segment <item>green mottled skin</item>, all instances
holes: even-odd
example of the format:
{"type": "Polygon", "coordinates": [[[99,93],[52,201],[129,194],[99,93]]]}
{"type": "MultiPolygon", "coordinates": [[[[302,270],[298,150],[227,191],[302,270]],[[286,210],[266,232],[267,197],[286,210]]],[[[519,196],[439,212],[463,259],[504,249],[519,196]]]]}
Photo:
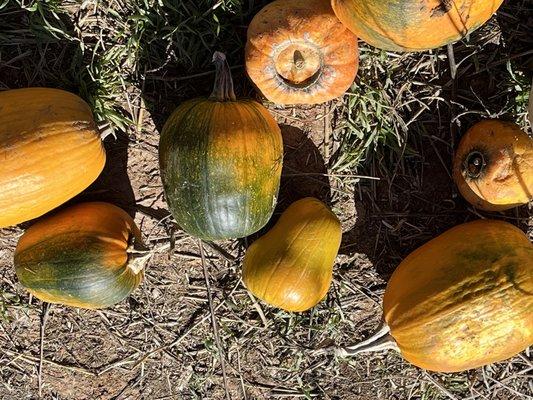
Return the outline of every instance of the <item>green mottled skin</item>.
{"type": "MultiPolygon", "coordinates": [[[[460,12],[465,25],[458,25],[453,33],[447,35],[443,32],[439,32],[441,28],[441,21],[448,21],[448,10],[430,18],[427,13],[428,7],[427,2],[410,0],[406,1],[388,0],[384,1],[364,0],[332,0],[334,9],[347,7],[351,22],[343,21],[350,29],[366,42],[378,48],[390,51],[404,52],[409,51],[422,51],[437,48],[458,41],[481,26],[485,21],[472,21],[469,8],[453,9],[457,5],[451,4],[450,8],[454,13],[460,12]],[[413,42],[413,35],[422,37],[427,44],[412,46],[408,44],[413,42]],[[422,25],[426,28],[417,31],[422,25]]],[[[482,1],[477,0],[469,7],[482,7],[482,1]]]]}
{"type": "Polygon", "coordinates": [[[161,174],[169,207],[178,224],[188,233],[205,240],[218,240],[245,237],[261,229],[269,220],[273,212],[279,187],[283,150],[280,129],[266,109],[258,103],[251,100],[228,101],[224,102],[202,99],[196,99],[184,103],[171,115],[161,134],[159,153],[161,174]]]}
{"type": "MultiPolygon", "coordinates": [[[[27,249],[17,254],[14,259],[17,276],[22,285],[37,297],[45,301],[85,308],[103,308],[116,304],[128,296],[139,284],[142,278],[142,273],[135,274],[127,265],[103,265],[102,256],[110,253],[110,244],[93,236],[84,236],[64,234],[46,239],[27,249]]],[[[124,248],[115,250],[125,252],[124,248]]]]}

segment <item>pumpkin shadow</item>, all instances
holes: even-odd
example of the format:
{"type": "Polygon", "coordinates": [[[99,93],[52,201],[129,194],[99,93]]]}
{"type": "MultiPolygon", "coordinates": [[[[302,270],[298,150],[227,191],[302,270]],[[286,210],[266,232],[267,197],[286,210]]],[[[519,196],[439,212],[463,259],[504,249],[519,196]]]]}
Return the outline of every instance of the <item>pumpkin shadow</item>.
{"type": "MultiPolygon", "coordinates": [[[[361,181],[353,196],[364,211],[354,229],[343,236],[342,253],[344,246],[352,246],[357,252],[366,254],[380,277],[386,282],[404,258],[413,251],[456,225],[481,218],[498,219],[513,223],[527,232],[529,211],[527,205],[502,212],[486,212],[474,209],[459,193],[452,179],[452,158],[461,138],[470,127],[491,115],[495,118],[517,121],[520,98],[517,94],[514,85],[524,85],[527,94],[531,80],[533,59],[530,51],[532,22],[523,2],[505,2],[491,21],[471,34],[469,39],[453,44],[453,50],[458,67],[456,79],[452,80],[448,60],[445,56],[434,67],[439,74],[434,83],[443,89],[441,95],[444,101],[417,115],[406,133],[405,149],[380,149],[376,157],[358,171],[362,175],[377,176],[381,181],[361,181]]],[[[409,121],[414,114],[402,115],[409,121]]],[[[445,48],[436,51],[447,54],[445,48]]]]}
{"type": "Polygon", "coordinates": [[[122,132],[117,132],[116,139],[109,137],[103,142],[106,150],[106,163],[102,172],[96,180],[85,190],[67,203],[68,204],[93,201],[101,201],[113,204],[125,210],[130,216],[134,217],[136,210],[134,192],[128,174],[128,147],[130,140],[126,133],[122,132]]]}
{"type": "Polygon", "coordinates": [[[303,130],[293,126],[280,124],[284,149],[284,158],[278,200],[273,215],[268,223],[262,229],[246,238],[241,240],[242,244],[246,246],[268,232],[275,224],[283,212],[293,203],[303,198],[310,197],[317,198],[331,208],[331,188],[324,159],[319,149],[303,130]]]}

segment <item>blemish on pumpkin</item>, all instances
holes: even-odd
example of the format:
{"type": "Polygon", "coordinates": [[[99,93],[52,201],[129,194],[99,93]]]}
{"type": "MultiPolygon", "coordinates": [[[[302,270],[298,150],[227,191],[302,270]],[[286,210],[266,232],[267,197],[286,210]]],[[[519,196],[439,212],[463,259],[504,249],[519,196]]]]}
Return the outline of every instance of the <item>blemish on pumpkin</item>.
{"type": "Polygon", "coordinates": [[[441,0],[439,5],[431,10],[430,18],[441,17],[450,11],[452,7],[452,0],[441,0]]]}

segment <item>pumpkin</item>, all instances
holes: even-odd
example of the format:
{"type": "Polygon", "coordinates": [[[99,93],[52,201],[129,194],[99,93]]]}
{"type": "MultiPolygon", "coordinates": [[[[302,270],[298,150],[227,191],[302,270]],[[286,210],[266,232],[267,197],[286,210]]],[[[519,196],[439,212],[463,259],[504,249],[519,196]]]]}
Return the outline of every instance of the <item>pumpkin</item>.
{"type": "Polygon", "coordinates": [[[290,311],[299,312],[312,308],[326,296],[331,283],[333,266],[340,246],[342,233],[339,220],[322,202],[314,198],[304,198],[292,204],[285,210],[276,224],[269,232],[257,240],[247,249],[243,266],[243,282],[254,295],[269,304],[290,311]]]}
{"type": "Polygon", "coordinates": [[[168,205],[177,222],[187,233],[205,240],[216,240],[245,237],[262,228],[269,220],[275,207],[281,176],[283,148],[280,128],[267,109],[255,101],[246,99],[236,100],[230,71],[224,55],[216,52],[214,58],[217,70],[214,89],[210,98],[202,98],[186,101],[177,108],[167,121],[161,134],[159,149],[160,170],[168,205]]]}
{"type": "Polygon", "coordinates": [[[533,197],[533,140],[514,123],[497,120],[485,120],[473,126],[463,137],[459,145],[454,159],[453,172],[454,180],[460,192],[466,200],[476,207],[488,211],[496,211],[508,209],[529,202],[533,197]]]}
{"type": "Polygon", "coordinates": [[[27,88],[0,92],[0,157],[2,164],[0,175],[0,228],[20,223],[40,216],[62,204],[84,190],[98,177],[104,166],[106,158],[103,145],[89,106],[80,97],[65,91],[46,88],[27,88]]]}
{"type": "Polygon", "coordinates": [[[362,343],[341,350],[339,354],[344,355],[387,348],[397,348],[405,359],[418,367],[439,372],[458,372],[504,360],[515,355],[533,344],[533,246],[521,230],[506,222],[491,220],[479,220],[454,227],[411,253],[394,272],[386,288],[383,303],[385,326],[377,335],[362,343]]]}
{"type": "Polygon", "coordinates": [[[123,210],[109,203],[94,202],[78,204],[41,219],[27,230],[21,237],[15,250],[14,261],[17,276],[21,284],[32,294],[43,301],[76,307],[93,309],[111,306],[126,298],[140,283],[143,277],[143,268],[149,257],[149,253],[143,251],[141,233],[130,216],[123,210]]]}
{"type": "Polygon", "coordinates": [[[359,37],[371,45],[381,49],[395,51],[419,51],[437,48],[459,40],[486,22],[502,4],[503,0],[428,0],[424,1],[414,0],[332,0],[332,6],[338,18],[353,32],[359,37]]]}
{"type": "Polygon", "coordinates": [[[358,68],[358,46],[356,36],[343,26],[333,13],[329,0],[277,0],[264,7],[253,19],[248,29],[245,53],[247,73],[256,86],[268,100],[280,104],[315,104],[325,102],[343,95],[355,79],[358,68]]]}

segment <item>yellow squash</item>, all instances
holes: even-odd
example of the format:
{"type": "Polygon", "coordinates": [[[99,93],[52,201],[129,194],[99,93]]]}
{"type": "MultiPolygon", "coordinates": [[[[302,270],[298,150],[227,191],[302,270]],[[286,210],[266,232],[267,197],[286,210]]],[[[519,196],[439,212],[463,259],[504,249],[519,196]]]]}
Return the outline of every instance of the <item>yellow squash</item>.
{"type": "Polygon", "coordinates": [[[340,246],[342,232],[339,220],[322,202],[313,198],[304,198],[292,204],[282,215],[274,227],[266,234],[254,242],[246,252],[243,269],[243,280],[246,286],[253,294],[271,305],[290,311],[304,311],[316,305],[326,295],[331,283],[333,266],[340,246]]]}

